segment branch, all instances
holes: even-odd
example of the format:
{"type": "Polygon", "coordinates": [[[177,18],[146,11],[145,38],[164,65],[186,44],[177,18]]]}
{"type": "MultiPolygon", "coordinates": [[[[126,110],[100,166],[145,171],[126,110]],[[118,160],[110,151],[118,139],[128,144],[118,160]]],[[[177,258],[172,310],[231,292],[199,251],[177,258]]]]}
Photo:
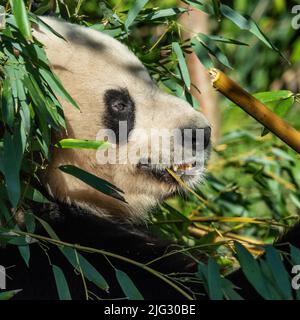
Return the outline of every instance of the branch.
{"type": "Polygon", "coordinates": [[[242,88],[218,69],[213,68],[209,70],[213,86],[225,96],[243,109],[247,113],[254,118],[274,134],[298,153],[300,154],[300,132],[298,131],[289,124],[274,113],[266,106],[242,88]]]}

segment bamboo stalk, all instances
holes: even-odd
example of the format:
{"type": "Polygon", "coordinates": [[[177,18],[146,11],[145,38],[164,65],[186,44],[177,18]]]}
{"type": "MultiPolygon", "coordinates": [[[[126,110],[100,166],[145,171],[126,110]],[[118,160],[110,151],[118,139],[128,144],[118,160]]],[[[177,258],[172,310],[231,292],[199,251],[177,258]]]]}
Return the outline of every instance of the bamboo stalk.
{"type": "Polygon", "coordinates": [[[300,154],[300,132],[299,132],[289,124],[274,113],[265,105],[246,91],[221,71],[215,68],[209,69],[209,71],[212,81],[213,86],[225,96],[243,109],[247,113],[254,118],[274,134],[298,153],[300,154]]]}

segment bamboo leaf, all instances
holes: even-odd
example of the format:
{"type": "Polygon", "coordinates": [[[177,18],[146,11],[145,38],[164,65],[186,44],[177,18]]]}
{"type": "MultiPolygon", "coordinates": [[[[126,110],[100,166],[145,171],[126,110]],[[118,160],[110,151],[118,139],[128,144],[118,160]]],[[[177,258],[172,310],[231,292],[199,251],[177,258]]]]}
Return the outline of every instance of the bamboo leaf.
{"type": "Polygon", "coordinates": [[[20,183],[20,177],[19,173],[20,167],[20,159],[17,158],[17,149],[16,151],[14,140],[12,135],[6,132],[4,136],[4,141],[3,164],[3,168],[7,189],[8,196],[11,203],[14,208],[16,208],[20,197],[20,190],[21,192],[20,183]]]}
{"type": "Polygon", "coordinates": [[[176,15],[180,14],[187,11],[187,9],[183,8],[167,8],[169,9],[165,9],[153,11],[149,14],[144,17],[144,20],[153,20],[176,15]]]}
{"type": "Polygon", "coordinates": [[[134,4],[130,10],[129,11],[126,19],[124,23],[124,26],[127,31],[132,24],[139,13],[142,9],[147,3],[150,0],[136,0],[134,4]]]}
{"type": "Polygon", "coordinates": [[[56,75],[51,72],[48,70],[41,68],[40,67],[39,71],[42,76],[53,90],[60,96],[70,103],[78,109],[80,109],[77,103],[76,102],[68,93],[64,88],[60,81],[56,76],[56,75]]]}
{"type": "Polygon", "coordinates": [[[115,271],[116,273],[116,277],[126,297],[130,300],[144,300],[143,296],[141,294],[132,281],[126,273],[120,270],[116,269],[115,271]]]}
{"type": "Polygon", "coordinates": [[[55,280],[59,298],[61,300],[72,300],[68,285],[64,274],[62,270],[58,266],[54,265],[52,265],[52,268],[55,280]]]}
{"type": "Polygon", "coordinates": [[[246,30],[250,32],[254,35],[268,47],[272,49],[282,56],[285,60],[287,60],[281,52],[268,38],[260,29],[256,23],[250,18],[247,19],[237,12],[228,6],[223,4],[221,4],[220,9],[221,12],[223,16],[224,16],[230,20],[235,24],[242,30],[246,30]]]}
{"type": "Polygon", "coordinates": [[[12,128],[14,120],[14,112],[15,114],[14,105],[14,101],[12,95],[12,91],[10,78],[7,77],[3,82],[2,97],[2,111],[3,119],[7,125],[11,128],[12,128]]]}
{"type": "Polygon", "coordinates": [[[87,149],[102,150],[107,149],[110,145],[110,143],[105,141],[90,140],[70,139],[62,139],[56,144],[55,145],[56,147],[65,149],[72,148],[87,149]]]}
{"type": "Polygon", "coordinates": [[[209,258],[208,263],[208,267],[207,280],[208,284],[209,296],[211,300],[222,300],[223,296],[222,290],[221,287],[221,279],[222,281],[220,274],[219,267],[215,261],[210,257],[209,258]]]}
{"type": "MultiPolygon", "coordinates": [[[[96,285],[101,289],[107,291],[109,287],[106,281],[102,275],[79,253],[75,249],[68,247],[58,247],[67,259],[73,266],[76,270],[81,270],[86,278],[90,281],[96,285]],[[79,269],[78,263],[81,267],[79,269]]],[[[52,239],[59,240],[59,238],[55,232],[49,224],[45,221],[37,217],[36,218],[47,232],[52,239]]]]}
{"type": "Polygon", "coordinates": [[[16,21],[16,23],[20,31],[26,40],[32,40],[31,28],[27,13],[27,11],[23,0],[10,0],[11,8],[12,6],[12,11],[16,21]]]}
{"type": "Polygon", "coordinates": [[[173,42],[172,45],[173,50],[175,53],[177,57],[179,64],[179,66],[183,80],[187,88],[190,90],[191,82],[188,69],[184,55],[180,46],[178,42],[173,42]]]}
{"type": "Polygon", "coordinates": [[[109,182],[102,179],[75,166],[69,165],[64,165],[59,167],[60,170],[77,178],[89,185],[95,189],[107,195],[122,201],[126,202],[124,198],[119,192],[123,192],[115,186],[109,182]]]}
{"type": "Polygon", "coordinates": [[[271,246],[267,246],[265,247],[266,255],[266,260],[275,280],[278,287],[282,296],[287,300],[292,300],[292,294],[290,280],[289,281],[289,276],[285,268],[278,252],[271,246]]]}
{"type": "Polygon", "coordinates": [[[235,247],[237,252],[237,256],[243,272],[248,280],[260,295],[266,299],[270,299],[270,295],[264,282],[264,277],[263,279],[262,273],[259,266],[257,262],[249,252],[245,249],[243,245],[237,242],[235,242],[235,247]]]}
{"type": "Polygon", "coordinates": [[[195,38],[192,38],[191,43],[191,45],[195,53],[203,65],[208,69],[213,68],[214,66],[210,57],[208,53],[208,50],[204,48],[204,47],[200,42],[200,41],[195,38]]]}
{"type": "Polygon", "coordinates": [[[0,292],[0,301],[3,300],[1,301],[5,300],[9,300],[11,299],[20,292],[23,290],[21,289],[17,289],[19,290],[13,290],[4,292],[0,292]]]}

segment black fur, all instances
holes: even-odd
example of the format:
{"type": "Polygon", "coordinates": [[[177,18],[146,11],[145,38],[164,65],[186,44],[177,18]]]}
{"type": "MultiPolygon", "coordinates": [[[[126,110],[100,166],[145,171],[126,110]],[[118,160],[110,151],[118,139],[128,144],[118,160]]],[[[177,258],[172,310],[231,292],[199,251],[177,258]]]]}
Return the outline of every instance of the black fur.
{"type": "Polygon", "coordinates": [[[126,143],[128,139],[128,136],[131,130],[133,130],[135,123],[135,104],[129,93],[127,89],[110,89],[105,92],[104,97],[104,102],[106,107],[106,111],[104,114],[103,123],[105,128],[113,130],[116,136],[116,143],[126,143]],[[120,136],[119,129],[119,121],[123,121],[127,122],[127,134],[126,137],[120,136]]]}
{"type": "MultiPolygon", "coordinates": [[[[137,229],[131,224],[111,219],[99,218],[78,207],[58,204],[42,209],[34,209],[35,213],[50,222],[52,227],[62,241],[79,244],[83,246],[101,249],[119,254],[144,263],[154,259],[173,249],[174,245],[168,242],[162,241],[150,235],[147,230],[137,229]]],[[[50,257],[51,263],[62,268],[69,284],[71,293],[73,299],[84,299],[85,295],[81,276],[75,273],[74,269],[55,245],[50,245],[46,256],[39,244],[31,244],[30,249],[31,254],[30,263],[30,268],[28,268],[21,257],[17,247],[12,245],[0,250],[0,265],[7,267],[7,290],[24,289],[14,299],[58,299],[53,273],[47,255],[50,257]]],[[[152,275],[140,268],[113,258],[108,258],[115,267],[125,272],[131,277],[138,288],[146,299],[163,299],[168,298],[179,299],[184,297],[171,287],[152,275]]],[[[114,273],[114,269],[102,255],[81,252],[90,263],[106,278],[110,288],[108,293],[98,288],[87,280],[88,286],[91,291],[101,298],[123,298],[124,294],[119,286],[114,273]]],[[[189,273],[195,271],[195,264],[193,260],[183,255],[175,254],[151,265],[150,267],[163,273],[184,272],[189,273]]],[[[47,235],[43,231],[39,230],[40,234],[47,235]]]]}
{"type": "MultiPolygon", "coordinates": [[[[175,249],[175,245],[171,243],[150,235],[146,229],[135,227],[131,224],[116,220],[96,217],[87,210],[64,204],[52,204],[45,207],[34,208],[34,213],[50,223],[52,227],[62,241],[112,252],[140,262],[145,263],[175,249]]],[[[29,269],[21,257],[17,247],[13,245],[0,249],[0,264],[7,268],[7,290],[24,289],[13,299],[35,299],[40,300],[59,299],[50,262],[58,266],[63,270],[70,288],[72,299],[85,299],[85,292],[81,276],[74,269],[56,245],[47,245],[42,247],[39,243],[30,244],[31,259],[29,269]]],[[[104,277],[110,286],[109,293],[102,290],[87,280],[88,289],[99,297],[112,299],[125,297],[116,279],[114,268],[110,265],[127,273],[131,278],[145,299],[185,299],[182,295],[168,284],[152,274],[139,267],[117,259],[109,257],[109,262],[102,254],[90,253],[79,251],[104,277]]],[[[162,259],[150,265],[153,269],[166,274],[177,273],[191,275],[197,271],[195,261],[187,255],[176,253],[162,259]]],[[[228,277],[236,286],[240,288],[239,293],[244,299],[261,299],[239,269],[228,277]]],[[[300,232],[300,225],[297,225],[277,243],[281,250],[289,251],[288,242],[300,248],[299,236],[300,232]]],[[[201,284],[187,281],[185,285],[185,291],[188,287],[190,294],[199,299],[208,299],[201,284]]],[[[36,232],[42,235],[47,235],[40,226],[36,232]]],[[[287,260],[285,260],[286,267],[289,271],[291,268],[287,260]]]]}

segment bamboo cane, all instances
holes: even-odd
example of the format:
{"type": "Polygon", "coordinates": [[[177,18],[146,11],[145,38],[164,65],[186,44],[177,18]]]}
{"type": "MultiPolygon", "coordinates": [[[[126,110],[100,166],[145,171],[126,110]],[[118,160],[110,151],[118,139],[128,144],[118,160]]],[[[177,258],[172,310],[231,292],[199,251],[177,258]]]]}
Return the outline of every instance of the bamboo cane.
{"type": "Polygon", "coordinates": [[[254,118],[274,134],[298,153],[300,154],[300,132],[298,131],[289,124],[274,113],[265,105],[246,91],[221,71],[215,68],[209,69],[209,71],[212,81],[213,86],[225,96],[243,109],[247,113],[254,118]]]}

